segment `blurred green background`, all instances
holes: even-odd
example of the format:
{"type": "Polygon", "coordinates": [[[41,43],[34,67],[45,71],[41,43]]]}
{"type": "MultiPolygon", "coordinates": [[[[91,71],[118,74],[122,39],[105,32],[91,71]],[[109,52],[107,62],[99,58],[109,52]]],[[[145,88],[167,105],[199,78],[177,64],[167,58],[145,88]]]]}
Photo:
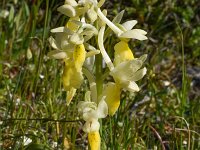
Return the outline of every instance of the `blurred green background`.
{"type": "MultiPolygon", "coordinates": [[[[144,53],[148,54],[148,59],[146,65],[148,72],[145,78],[141,81],[140,86],[142,90],[136,94],[132,94],[124,92],[121,96],[122,104],[117,114],[113,117],[109,117],[103,120],[101,132],[102,140],[102,149],[121,150],[123,149],[128,150],[134,149],[139,150],[153,149],[182,150],[180,149],[196,150],[200,149],[200,0],[131,0],[127,1],[119,0],[107,0],[103,8],[108,9],[108,18],[112,19],[120,10],[125,10],[123,21],[134,19],[139,21],[135,28],[143,29],[148,32],[148,40],[144,42],[138,41],[133,41],[129,43],[132,48],[135,56],[138,57],[144,53]]],[[[0,149],[86,149],[87,143],[86,134],[80,129],[84,122],[77,119],[77,102],[84,98],[84,84],[78,92],[70,107],[66,107],[65,93],[62,87],[61,77],[62,71],[62,62],[49,59],[46,54],[51,50],[47,39],[50,35],[50,29],[64,25],[68,18],[60,14],[56,11],[57,7],[63,4],[64,0],[1,0],[0,3],[0,149]]],[[[106,41],[105,47],[112,49],[113,41],[106,41]]]]}

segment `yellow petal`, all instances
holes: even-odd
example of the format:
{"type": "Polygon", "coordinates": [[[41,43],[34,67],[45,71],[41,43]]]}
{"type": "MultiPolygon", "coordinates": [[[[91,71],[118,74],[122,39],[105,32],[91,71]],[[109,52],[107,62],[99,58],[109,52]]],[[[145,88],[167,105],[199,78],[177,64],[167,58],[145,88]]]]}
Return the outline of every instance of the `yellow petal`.
{"type": "Polygon", "coordinates": [[[111,115],[111,116],[115,114],[115,113],[118,109],[120,104],[120,93],[121,93],[119,85],[110,82],[110,83],[107,84],[104,90],[104,95],[106,95],[106,102],[108,106],[109,115],[111,115]]]}
{"type": "Polygon", "coordinates": [[[71,20],[74,20],[79,21],[80,20],[79,17],[73,17],[72,19],[70,18],[66,25],[66,27],[70,29],[72,31],[76,32],[77,31],[79,27],[76,23],[71,20]]]}
{"type": "Polygon", "coordinates": [[[79,88],[82,82],[83,78],[82,71],[77,71],[77,68],[76,70],[75,65],[73,61],[69,59],[70,60],[67,60],[65,61],[65,65],[62,77],[63,83],[65,90],[69,91],[72,87],[76,89],[79,88]]]}
{"type": "Polygon", "coordinates": [[[67,105],[69,105],[74,96],[76,92],[76,89],[72,87],[72,89],[71,87],[69,91],[67,91],[67,98],[66,96],[67,105]]]}
{"type": "Polygon", "coordinates": [[[94,131],[96,132],[92,132],[88,133],[88,139],[90,146],[91,150],[100,150],[100,146],[101,140],[100,135],[98,131],[94,131]]]}
{"type": "Polygon", "coordinates": [[[115,54],[114,64],[115,66],[122,62],[134,59],[133,53],[132,52],[128,45],[128,43],[124,41],[121,41],[114,46],[115,54]]]}
{"type": "Polygon", "coordinates": [[[86,53],[85,48],[83,44],[79,44],[81,45],[77,45],[75,49],[73,54],[75,66],[77,70],[77,71],[81,71],[82,67],[86,57],[86,53]]]}

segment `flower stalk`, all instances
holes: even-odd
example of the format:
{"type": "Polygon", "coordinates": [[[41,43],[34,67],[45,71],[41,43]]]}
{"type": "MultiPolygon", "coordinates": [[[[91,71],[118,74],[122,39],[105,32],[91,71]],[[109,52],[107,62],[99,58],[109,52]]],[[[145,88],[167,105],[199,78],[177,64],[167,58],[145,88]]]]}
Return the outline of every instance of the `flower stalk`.
{"type": "Polygon", "coordinates": [[[82,129],[87,135],[90,149],[93,150],[100,150],[101,146],[101,137],[100,133],[103,134],[101,127],[100,120],[104,118],[108,115],[112,116],[116,114],[121,102],[120,97],[122,89],[131,92],[138,92],[140,89],[136,82],[142,79],[148,70],[143,65],[147,56],[145,55],[138,58],[134,56],[132,51],[129,47],[130,38],[143,41],[147,39],[146,35],[146,31],[139,29],[132,29],[138,21],[132,20],[120,24],[123,16],[123,11],[121,12],[111,21],[106,17],[107,12],[106,10],[102,12],[100,7],[104,4],[105,0],[100,0],[99,2],[96,0],[65,0],[65,4],[56,9],[61,13],[69,17],[69,19],[65,26],[59,27],[51,30],[53,35],[49,38],[49,43],[54,50],[50,51],[47,56],[53,59],[58,59],[65,63],[62,76],[63,87],[67,93],[66,100],[67,98],[67,106],[70,107],[70,103],[72,103],[77,91],[80,90],[83,83],[89,83],[89,86],[84,89],[85,95],[84,100],[80,100],[77,106],[79,115],[85,122],[82,129]],[[105,40],[113,39],[113,32],[115,37],[114,41],[109,47],[114,47],[113,58],[108,55],[108,46],[104,45],[105,40]],[[107,25],[109,29],[105,36],[105,29],[107,25]],[[107,75],[112,82],[107,80],[107,75]],[[88,82],[84,82],[84,80],[88,80],[88,82]]]}

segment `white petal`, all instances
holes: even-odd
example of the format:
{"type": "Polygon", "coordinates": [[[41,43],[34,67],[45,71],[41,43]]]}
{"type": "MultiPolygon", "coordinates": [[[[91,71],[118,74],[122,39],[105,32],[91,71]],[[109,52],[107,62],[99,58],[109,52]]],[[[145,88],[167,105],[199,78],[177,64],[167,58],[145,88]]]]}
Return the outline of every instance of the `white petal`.
{"type": "Polygon", "coordinates": [[[78,20],[70,20],[68,21],[74,23],[78,26],[81,26],[85,23],[78,20]]]}
{"type": "Polygon", "coordinates": [[[143,63],[141,63],[143,62],[137,59],[134,59],[130,61],[123,62],[116,66],[110,73],[114,78],[116,78],[120,80],[129,80],[132,75],[139,69],[140,69],[143,63]]]}
{"type": "Polygon", "coordinates": [[[74,8],[75,7],[70,6],[72,5],[64,4],[66,5],[63,5],[57,8],[57,12],[58,11],[65,15],[69,17],[75,17],[76,16],[76,12],[74,8]]]}
{"type": "Polygon", "coordinates": [[[86,16],[88,20],[92,23],[97,19],[97,15],[95,10],[93,9],[89,9],[86,14],[88,14],[86,16]]]}
{"type": "Polygon", "coordinates": [[[134,73],[130,80],[133,81],[137,81],[143,78],[147,71],[147,69],[145,67],[141,69],[134,73]]]}
{"type": "Polygon", "coordinates": [[[131,20],[129,21],[128,21],[122,24],[123,27],[127,30],[131,30],[137,23],[137,21],[135,20],[131,20]]]}
{"type": "Polygon", "coordinates": [[[81,101],[78,103],[78,107],[77,105],[79,113],[85,113],[91,110],[93,110],[97,109],[96,104],[97,103],[85,101],[81,101]]]}
{"type": "Polygon", "coordinates": [[[138,92],[140,90],[137,84],[133,81],[131,83],[130,81],[127,87],[123,87],[125,88],[131,92],[138,92]]]}
{"type": "Polygon", "coordinates": [[[97,35],[98,34],[98,30],[96,29],[97,28],[90,24],[83,24],[82,29],[83,27],[84,31],[91,31],[91,33],[97,35]]]}
{"type": "Polygon", "coordinates": [[[97,49],[91,45],[87,43],[84,43],[85,49],[89,50],[90,51],[96,51],[97,49]]]}
{"type": "Polygon", "coordinates": [[[100,127],[100,125],[98,121],[99,120],[94,120],[90,121],[86,121],[86,122],[83,127],[83,131],[87,133],[91,132],[98,131],[100,127]]]}
{"type": "Polygon", "coordinates": [[[60,32],[64,32],[64,27],[59,27],[57,28],[51,29],[51,32],[54,33],[60,32]]]}
{"type": "Polygon", "coordinates": [[[52,50],[54,51],[50,51],[47,55],[48,57],[56,59],[63,59],[67,57],[67,54],[64,52],[60,50],[52,50]]]}
{"type": "Polygon", "coordinates": [[[75,48],[75,45],[70,43],[69,44],[67,40],[63,40],[62,42],[61,40],[61,49],[66,51],[69,52],[73,52],[75,48]]]}
{"type": "Polygon", "coordinates": [[[58,50],[59,49],[61,48],[58,46],[58,44],[55,39],[51,36],[48,38],[48,40],[50,44],[53,48],[58,50]]]}
{"type": "Polygon", "coordinates": [[[76,34],[76,33],[72,35],[69,40],[72,44],[79,45],[83,43],[84,41],[84,39],[82,35],[78,34],[76,34]]]}
{"type": "Polygon", "coordinates": [[[106,102],[104,101],[105,97],[104,96],[100,102],[99,102],[97,110],[98,118],[105,118],[107,116],[108,112],[108,107],[106,102]]]}
{"type": "Polygon", "coordinates": [[[121,38],[131,38],[141,40],[145,40],[148,38],[145,36],[147,33],[147,32],[143,30],[139,29],[132,29],[134,30],[130,30],[125,32],[120,35],[121,38]]]}
{"type": "Polygon", "coordinates": [[[78,5],[78,3],[74,0],[65,0],[65,4],[68,4],[74,7],[78,5]]]}
{"type": "Polygon", "coordinates": [[[96,51],[91,51],[87,52],[86,57],[90,57],[98,54],[101,52],[98,50],[94,50],[96,51]]]}
{"type": "Polygon", "coordinates": [[[65,27],[57,27],[59,28],[55,28],[50,31],[53,33],[63,33],[64,32],[70,35],[73,34],[73,31],[72,31],[65,27]]]}
{"type": "Polygon", "coordinates": [[[91,110],[85,113],[83,113],[83,119],[86,121],[94,119],[98,119],[98,114],[96,110],[92,109],[91,110]]]}

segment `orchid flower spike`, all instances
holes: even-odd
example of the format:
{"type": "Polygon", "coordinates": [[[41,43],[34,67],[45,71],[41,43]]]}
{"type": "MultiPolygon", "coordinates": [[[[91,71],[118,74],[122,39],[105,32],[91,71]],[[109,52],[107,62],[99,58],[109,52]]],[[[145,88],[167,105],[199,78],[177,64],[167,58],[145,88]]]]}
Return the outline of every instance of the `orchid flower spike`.
{"type": "Polygon", "coordinates": [[[85,61],[86,57],[90,57],[94,55],[99,54],[100,51],[96,49],[90,45],[84,42],[88,40],[94,35],[98,33],[97,29],[91,25],[86,23],[75,20],[71,20],[71,21],[67,23],[67,26],[69,26],[69,28],[65,27],[61,27],[54,29],[52,29],[52,32],[56,34],[55,39],[52,37],[48,38],[51,45],[55,50],[52,51],[48,53],[48,56],[52,58],[59,59],[63,59],[65,63],[65,65],[62,78],[64,87],[67,92],[67,103],[68,105],[71,101],[76,92],[76,91],[80,86],[83,80],[82,66],[85,61]],[[86,48],[90,51],[87,53],[85,49],[86,48]],[[73,23],[73,25],[71,24],[69,25],[68,23],[73,23]]]}

